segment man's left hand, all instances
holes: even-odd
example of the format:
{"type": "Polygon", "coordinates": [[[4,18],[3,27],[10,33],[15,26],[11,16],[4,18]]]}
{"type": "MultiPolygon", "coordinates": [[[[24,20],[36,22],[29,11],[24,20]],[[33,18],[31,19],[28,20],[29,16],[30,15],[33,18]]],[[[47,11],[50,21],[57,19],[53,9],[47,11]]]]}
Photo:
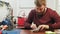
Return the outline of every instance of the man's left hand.
{"type": "Polygon", "coordinates": [[[39,24],[38,29],[42,30],[45,29],[49,29],[49,25],[40,25],[39,24]]]}

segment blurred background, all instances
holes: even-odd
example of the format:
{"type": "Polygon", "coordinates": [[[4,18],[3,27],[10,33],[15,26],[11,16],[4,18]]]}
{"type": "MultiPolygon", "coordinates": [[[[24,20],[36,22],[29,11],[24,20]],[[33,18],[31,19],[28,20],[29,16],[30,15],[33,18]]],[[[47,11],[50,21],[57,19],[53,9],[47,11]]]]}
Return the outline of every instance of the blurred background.
{"type": "MultiPolygon", "coordinates": [[[[31,10],[32,8],[33,10],[35,6],[34,1],[36,0],[0,0],[0,1],[4,2],[6,2],[8,4],[3,6],[1,5],[0,6],[0,22],[6,18],[6,16],[10,15],[10,17],[13,17],[13,22],[14,20],[17,24],[18,21],[18,17],[22,17],[27,18],[29,13],[31,10]]],[[[59,15],[60,15],[60,0],[46,0],[47,5],[46,3],[47,7],[48,7],[54,10],[56,10],[59,15]]],[[[3,2],[3,4],[4,4],[4,3],[3,2]]],[[[1,4],[1,2],[0,3],[1,4]]]]}

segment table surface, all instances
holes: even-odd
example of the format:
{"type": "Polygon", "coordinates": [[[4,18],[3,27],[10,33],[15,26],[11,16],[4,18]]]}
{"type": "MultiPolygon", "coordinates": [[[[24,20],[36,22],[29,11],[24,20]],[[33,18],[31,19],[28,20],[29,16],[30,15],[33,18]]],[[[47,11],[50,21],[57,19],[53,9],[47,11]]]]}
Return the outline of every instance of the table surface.
{"type": "MultiPolygon", "coordinates": [[[[13,29],[14,31],[18,30],[19,34],[45,34],[45,31],[33,32],[32,33],[31,29],[26,29],[23,27],[18,28],[13,29]]],[[[56,31],[57,31],[57,30],[56,29],[56,31]]]]}
{"type": "Polygon", "coordinates": [[[29,29],[25,29],[25,28],[21,26],[17,28],[21,29],[20,30],[20,34],[45,34],[45,32],[44,31],[34,32],[33,32],[29,29]]]}
{"type": "MultiPolygon", "coordinates": [[[[44,34],[46,33],[42,31],[36,32],[32,32],[31,29],[27,29],[22,26],[21,26],[17,28],[12,28],[14,29],[10,30],[10,32],[18,30],[16,31],[20,33],[18,34],[44,34]]],[[[8,31],[9,31],[9,30],[8,29],[8,31]]],[[[6,31],[5,30],[5,32],[6,32],[6,31]]]]}
{"type": "MultiPolygon", "coordinates": [[[[28,29],[24,29],[24,28],[25,27],[22,26],[18,27],[20,30],[20,34],[46,34],[45,31],[33,32],[32,31],[28,29]]],[[[60,33],[60,29],[54,29],[54,32],[58,32],[59,31],[60,33]]]]}
{"type": "Polygon", "coordinates": [[[30,30],[22,30],[21,29],[20,34],[45,34],[45,32],[33,32],[30,30]]]}
{"type": "Polygon", "coordinates": [[[33,32],[29,29],[26,29],[22,26],[18,27],[19,30],[20,28],[20,34],[45,34],[45,31],[33,32]]]}

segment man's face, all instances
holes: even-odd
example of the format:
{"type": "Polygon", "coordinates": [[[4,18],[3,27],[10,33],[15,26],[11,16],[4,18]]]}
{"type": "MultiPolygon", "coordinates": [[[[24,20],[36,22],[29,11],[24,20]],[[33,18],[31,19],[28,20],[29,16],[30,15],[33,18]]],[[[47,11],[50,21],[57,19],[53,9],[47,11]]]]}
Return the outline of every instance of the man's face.
{"type": "Polygon", "coordinates": [[[36,7],[37,12],[41,13],[45,11],[45,6],[43,5],[39,6],[41,7],[36,7]]]}

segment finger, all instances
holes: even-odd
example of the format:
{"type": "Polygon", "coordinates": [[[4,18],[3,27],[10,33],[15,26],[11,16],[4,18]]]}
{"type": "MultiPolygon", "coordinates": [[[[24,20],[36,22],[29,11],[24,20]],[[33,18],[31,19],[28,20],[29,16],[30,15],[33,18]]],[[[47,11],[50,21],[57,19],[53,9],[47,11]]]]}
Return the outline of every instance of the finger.
{"type": "Polygon", "coordinates": [[[31,25],[31,29],[34,25],[34,24],[33,22],[31,25]]]}
{"type": "Polygon", "coordinates": [[[40,30],[43,30],[45,27],[43,25],[40,30]]]}
{"type": "Polygon", "coordinates": [[[31,25],[32,30],[33,29],[36,29],[37,28],[36,25],[31,25]]]}
{"type": "Polygon", "coordinates": [[[34,27],[35,25],[36,24],[32,24],[31,27],[34,27]]]}
{"type": "Polygon", "coordinates": [[[32,24],[34,24],[33,22],[32,24]]]}
{"type": "Polygon", "coordinates": [[[38,28],[38,30],[41,29],[42,26],[40,25],[38,28]]]}

